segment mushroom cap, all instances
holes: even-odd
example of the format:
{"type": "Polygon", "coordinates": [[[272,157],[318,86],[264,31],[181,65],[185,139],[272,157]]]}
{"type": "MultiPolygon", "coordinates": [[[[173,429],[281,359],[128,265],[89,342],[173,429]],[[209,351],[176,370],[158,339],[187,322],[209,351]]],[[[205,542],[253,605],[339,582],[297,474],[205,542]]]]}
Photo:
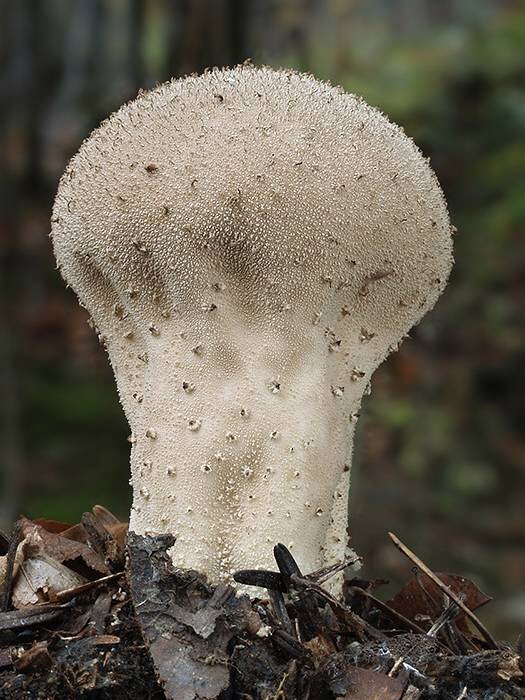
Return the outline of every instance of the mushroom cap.
{"type": "Polygon", "coordinates": [[[426,159],[402,129],[359,98],[308,75],[282,70],[244,66],[168,82],[124,105],[89,136],[69,164],[61,180],[53,212],[52,236],[62,273],[82,298],[91,296],[92,277],[120,292],[141,279],[141,304],[157,306],[173,289],[181,304],[198,303],[195,280],[205,267],[221,268],[242,278],[241,305],[249,316],[265,315],[269,299],[261,299],[261,291],[278,284],[291,299],[297,295],[319,307],[319,281],[329,292],[324,296],[350,302],[354,318],[399,338],[431,308],[445,286],[452,263],[450,224],[443,193],[426,159]]]}
{"type": "MultiPolygon", "coordinates": [[[[231,539],[233,517],[245,518],[257,498],[269,515],[307,508],[314,519],[290,516],[290,533],[317,557],[330,520],[345,532],[347,473],[342,475],[352,416],[374,369],[436,302],[446,283],[452,264],[451,228],[443,194],[427,160],[400,128],[359,98],[302,73],[243,66],[167,82],[122,107],[89,136],[61,178],[53,213],[52,235],[55,253],[63,274],[93,316],[105,339],[126,415],[139,442],[133,446],[135,502],[142,504],[131,520],[136,531],[153,530],[151,514],[169,529],[185,530],[188,553],[193,532],[222,518],[229,523],[216,536],[216,543],[231,539]],[[170,506],[169,469],[184,473],[177,491],[186,507],[170,506]],[[299,465],[305,479],[293,493],[278,470],[292,477],[299,465]],[[265,482],[257,471],[268,459],[275,465],[265,482]],[[303,457],[295,446],[309,442],[312,458],[303,457]],[[251,417],[237,410],[248,400],[251,417]],[[207,487],[222,497],[211,504],[207,487]],[[287,433],[281,441],[272,439],[273,432],[287,433]],[[340,505],[331,504],[337,486],[340,505]]],[[[221,570],[255,563],[218,544],[221,570]]],[[[276,541],[284,522],[277,516],[267,538],[276,541]]],[[[209,556],[216,555],[210,538],[209,556]]]]}

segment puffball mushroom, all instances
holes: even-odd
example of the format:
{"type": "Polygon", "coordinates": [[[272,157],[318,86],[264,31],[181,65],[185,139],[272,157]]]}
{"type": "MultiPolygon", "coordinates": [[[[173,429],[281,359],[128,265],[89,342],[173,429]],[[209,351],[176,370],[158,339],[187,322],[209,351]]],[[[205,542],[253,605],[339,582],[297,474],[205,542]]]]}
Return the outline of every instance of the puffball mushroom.
{"type": "Polygon", "coordinates": [[[444,288],[451,266],[451,229],[443,194],[428,163],[403,131],[357,97],[301,73],[244,66],[168,82],[126,104],[91,134],[71,161],[60,182],[52,219],[52,237],[60,271],[93,317],[115,373],[120,398],[132,432],[131,462],[133,495],[130,529],[139,534],[173,533],[177,540],[170,553],[176,566],[204,571],[212,581],[228,579],[236,569],[272,566],[272,544],[285,542],[306,573],[345,557],[351,445],[357,412],[374,370],[433,305],[444,288]]]}

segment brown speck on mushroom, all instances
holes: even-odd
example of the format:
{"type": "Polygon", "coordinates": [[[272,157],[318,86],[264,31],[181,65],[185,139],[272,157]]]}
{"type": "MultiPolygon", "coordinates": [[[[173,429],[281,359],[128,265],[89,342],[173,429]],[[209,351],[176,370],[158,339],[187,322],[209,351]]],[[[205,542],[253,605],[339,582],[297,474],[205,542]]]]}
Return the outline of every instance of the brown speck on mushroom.
{"type": "Polygon", "coordinates": [[[124,317],[124,309],[122,305],[117,303],[116,303],[113,308],[113,312],[115,316],[119,319],[123,319],[124,317]]]}
{"type": "Polygon", "coordinates": [[[147,173],[152,174],[158,171],[158,166],[155,164],[152,163],[145,166],[145,169],[147,173]]]}
{"type": "Polygon", "coordinates": [[[367,331],[364,327],[362,327],[360,332],[359,339],[361,343],[367,342],[369,341],[376,336],[376,333],[371,332],[367,331]]]}
{"type": "Polygon", "coordinates": [[[379,270],[367,276],[365,280],[359,290],[359,296],[367,296],[370,291],[370,287],[373,283],[384,279],[394,275],[394,269],[384,269],[383,270],[379,270]]]}
{"type": "Polygon", "coordinates": [[[325,336],[329,342],[328,348],[330,352],[339,352],[341,344],[341,339],[336,336],[334,331],[330,328],[326,328],[325,332],[325,336]]]}
{"type": "Polygon", "coordinates": [[[358,367],[354,367],[351,372],[350,377],[353,382],[357,381],[365,376],[365,372],[359,368],[358,367]]]}
{"type": "Polygon", "coordinates": [[[148,250],[142,242],[138,239],[133,239],[132,242],[133,246],[141,253],[144,255],[149,255],[149,251],[148,250]]]}

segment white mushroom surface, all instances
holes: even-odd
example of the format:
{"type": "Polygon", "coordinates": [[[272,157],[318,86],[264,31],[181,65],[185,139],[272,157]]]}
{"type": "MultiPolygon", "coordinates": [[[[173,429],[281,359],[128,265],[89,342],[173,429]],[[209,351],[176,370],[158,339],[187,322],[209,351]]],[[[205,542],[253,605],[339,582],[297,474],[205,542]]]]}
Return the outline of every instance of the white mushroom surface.
{"type": "Polygon", "coordinates": [[[280,541],[289,547],[305,573],[344,558],[347,541],[347,504],[353,431],[361,400],[375,369],[433,305],[445,286],[452,262],[451,229],[443,194],[427,161],[403,131],[359,98],[304,74],[241,66],[169,82],[139,96],[110,117],[83,144],[61,178],[52,219],[53,246],[62,273],[92,316],[109,354],[123,407],[132,431],[131,467],[134,499],[129,527],[138,534],[171,532],[178,538],[171,552],[175,565],[207,572],[212,581],[227,579],[239,568],[274,567],[271,546],[280,541]]]}

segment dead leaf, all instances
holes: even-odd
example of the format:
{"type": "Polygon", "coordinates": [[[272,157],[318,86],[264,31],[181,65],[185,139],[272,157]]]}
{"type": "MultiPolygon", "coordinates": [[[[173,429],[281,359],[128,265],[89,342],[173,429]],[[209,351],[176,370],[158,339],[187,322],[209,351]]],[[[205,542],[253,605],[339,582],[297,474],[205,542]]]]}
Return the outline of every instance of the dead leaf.
{"type": "Polygon", "coordinates": [[[110,573],[108,568],[103,559],[86,544],[68,538],[60,534],[50,532],[26,518],[22,518],[22,533],[30,543],[28,556],[37,556],[43,553],[60,563],[70,565],[76,560],[81,562],[93,575],[104,575],[110,573]]]}
{"type": "Polygon", "coordinates": [[[48,671],[53,664],[53,660],[48,650],[47,641],[36,642],[30,649],[23,652],[15,662],[15,667],[20,673],[29,674],[42,673],[48,671]]]}
{"type": "Polygon", "coordinates": [[[42,518],[40,519],[36,519],[32,521],[39,526],[42,527],[49,532],[57,534],[62,533],[72,527],[70,524],[50,519],[42,518]]]}
{"type": "MultiPolygon", "coordinates": [[[[25,556],[26,545],[26,541],[24,538],[18,545],[15,556],[14,561],[12,575],[13,580],[15,579],[18,573],[20,565],[23,561],[25,556]]],[[[7,570],[7,564],[8,556],[0,556],[0,590],[3,589],[6,574],[7,570]]]]}
{"type": "Polygon", "coordinates": [[[112,600],[112,592],[107,589],[101,591],[98,595],[92,607],[90,623],[95,633],[100,635],[104,632],[105,628],[106,619],[110,612],[112,600]]]}
{"type": "Polygon", "coordinates": [[[27,558],[20,567],[19,573],[14,583],[12,593],[12,603],[15,608],[19,609],[26,606],[35,605],[50,601],[60,592],[85,583],[86,579],[77,574],[44,553],[37,556],[27,558]]]}
{"type": "Polygon", "coordinates": [[[398,678],[393,678],[368,669],[350,666],[347,669],[343,679],[339,679],[330,683],[330,688],[339,700],[398,700],[402,697],[406,683],[398,678]]]}
{"type": "Polygon", "coordinates": [[[111,536],[114,541],[112,556],[115,559],[123,557],[126,547],[128,527],[128,523],[120,521],[113,513],[103,506],[96,505],[92,507],[92,512],[96,519],[111,536]]]}
{"type": "Polygon", "coordinates": [[[92,509],[92,513],[103,526],[107,528],[117,525],[122,524],[120,520],[110,511],[102,505],[95,505],[92,509]]]}
{"type": "MultiPolygon", "coordinates": [[[[424,619],[429,618],[433,621],[440,615],[444,608],[443,602],[444,594],[426,574],[419,573],[408,581],[403,587],[387,604],[410,620],[427,629],[432,624],[424,619]]],[[[463,595],[465,605],[473,611],[489,602],[491,598],[487,596],[468,578],[444,573],[436,573],[437,577],[441,579],[456,595],[463,595]]],[[[466,615],[460,611],[455,619],[459,623],[464,621],[466,615]]]]}
{"type": "Polygon", "coordinates": [[[229,671],[226,658],[219,652],[213,665],[207,663],[205,667],[201,661],[192,658],[191,647],[177,643],[159,636],[150,646],[149,649],[166,696],[172,700],[193,700],[197,697],[202,698],[217,698],[229,685],[229,671]]]}
{"type": "Polygon", "coordinates": [[[64,537],[73,541],[80,542],[86,544],[88,541],[88,537],[87,533],[85,529],[81,523],[74,525],[60,533],[62,537],[64,537]]]}
{"type": "Polygon", "coordinates": [[[119,523],[105,526],[91,513],[87,512],[82,515],[81,522],[87,532],[90,547],[105,561],[112,572],[118,571],[122,568],[124,561],[124,546],[118,544],[111,531],[121,528],[122,530],[123,524],[119,523]]]}

